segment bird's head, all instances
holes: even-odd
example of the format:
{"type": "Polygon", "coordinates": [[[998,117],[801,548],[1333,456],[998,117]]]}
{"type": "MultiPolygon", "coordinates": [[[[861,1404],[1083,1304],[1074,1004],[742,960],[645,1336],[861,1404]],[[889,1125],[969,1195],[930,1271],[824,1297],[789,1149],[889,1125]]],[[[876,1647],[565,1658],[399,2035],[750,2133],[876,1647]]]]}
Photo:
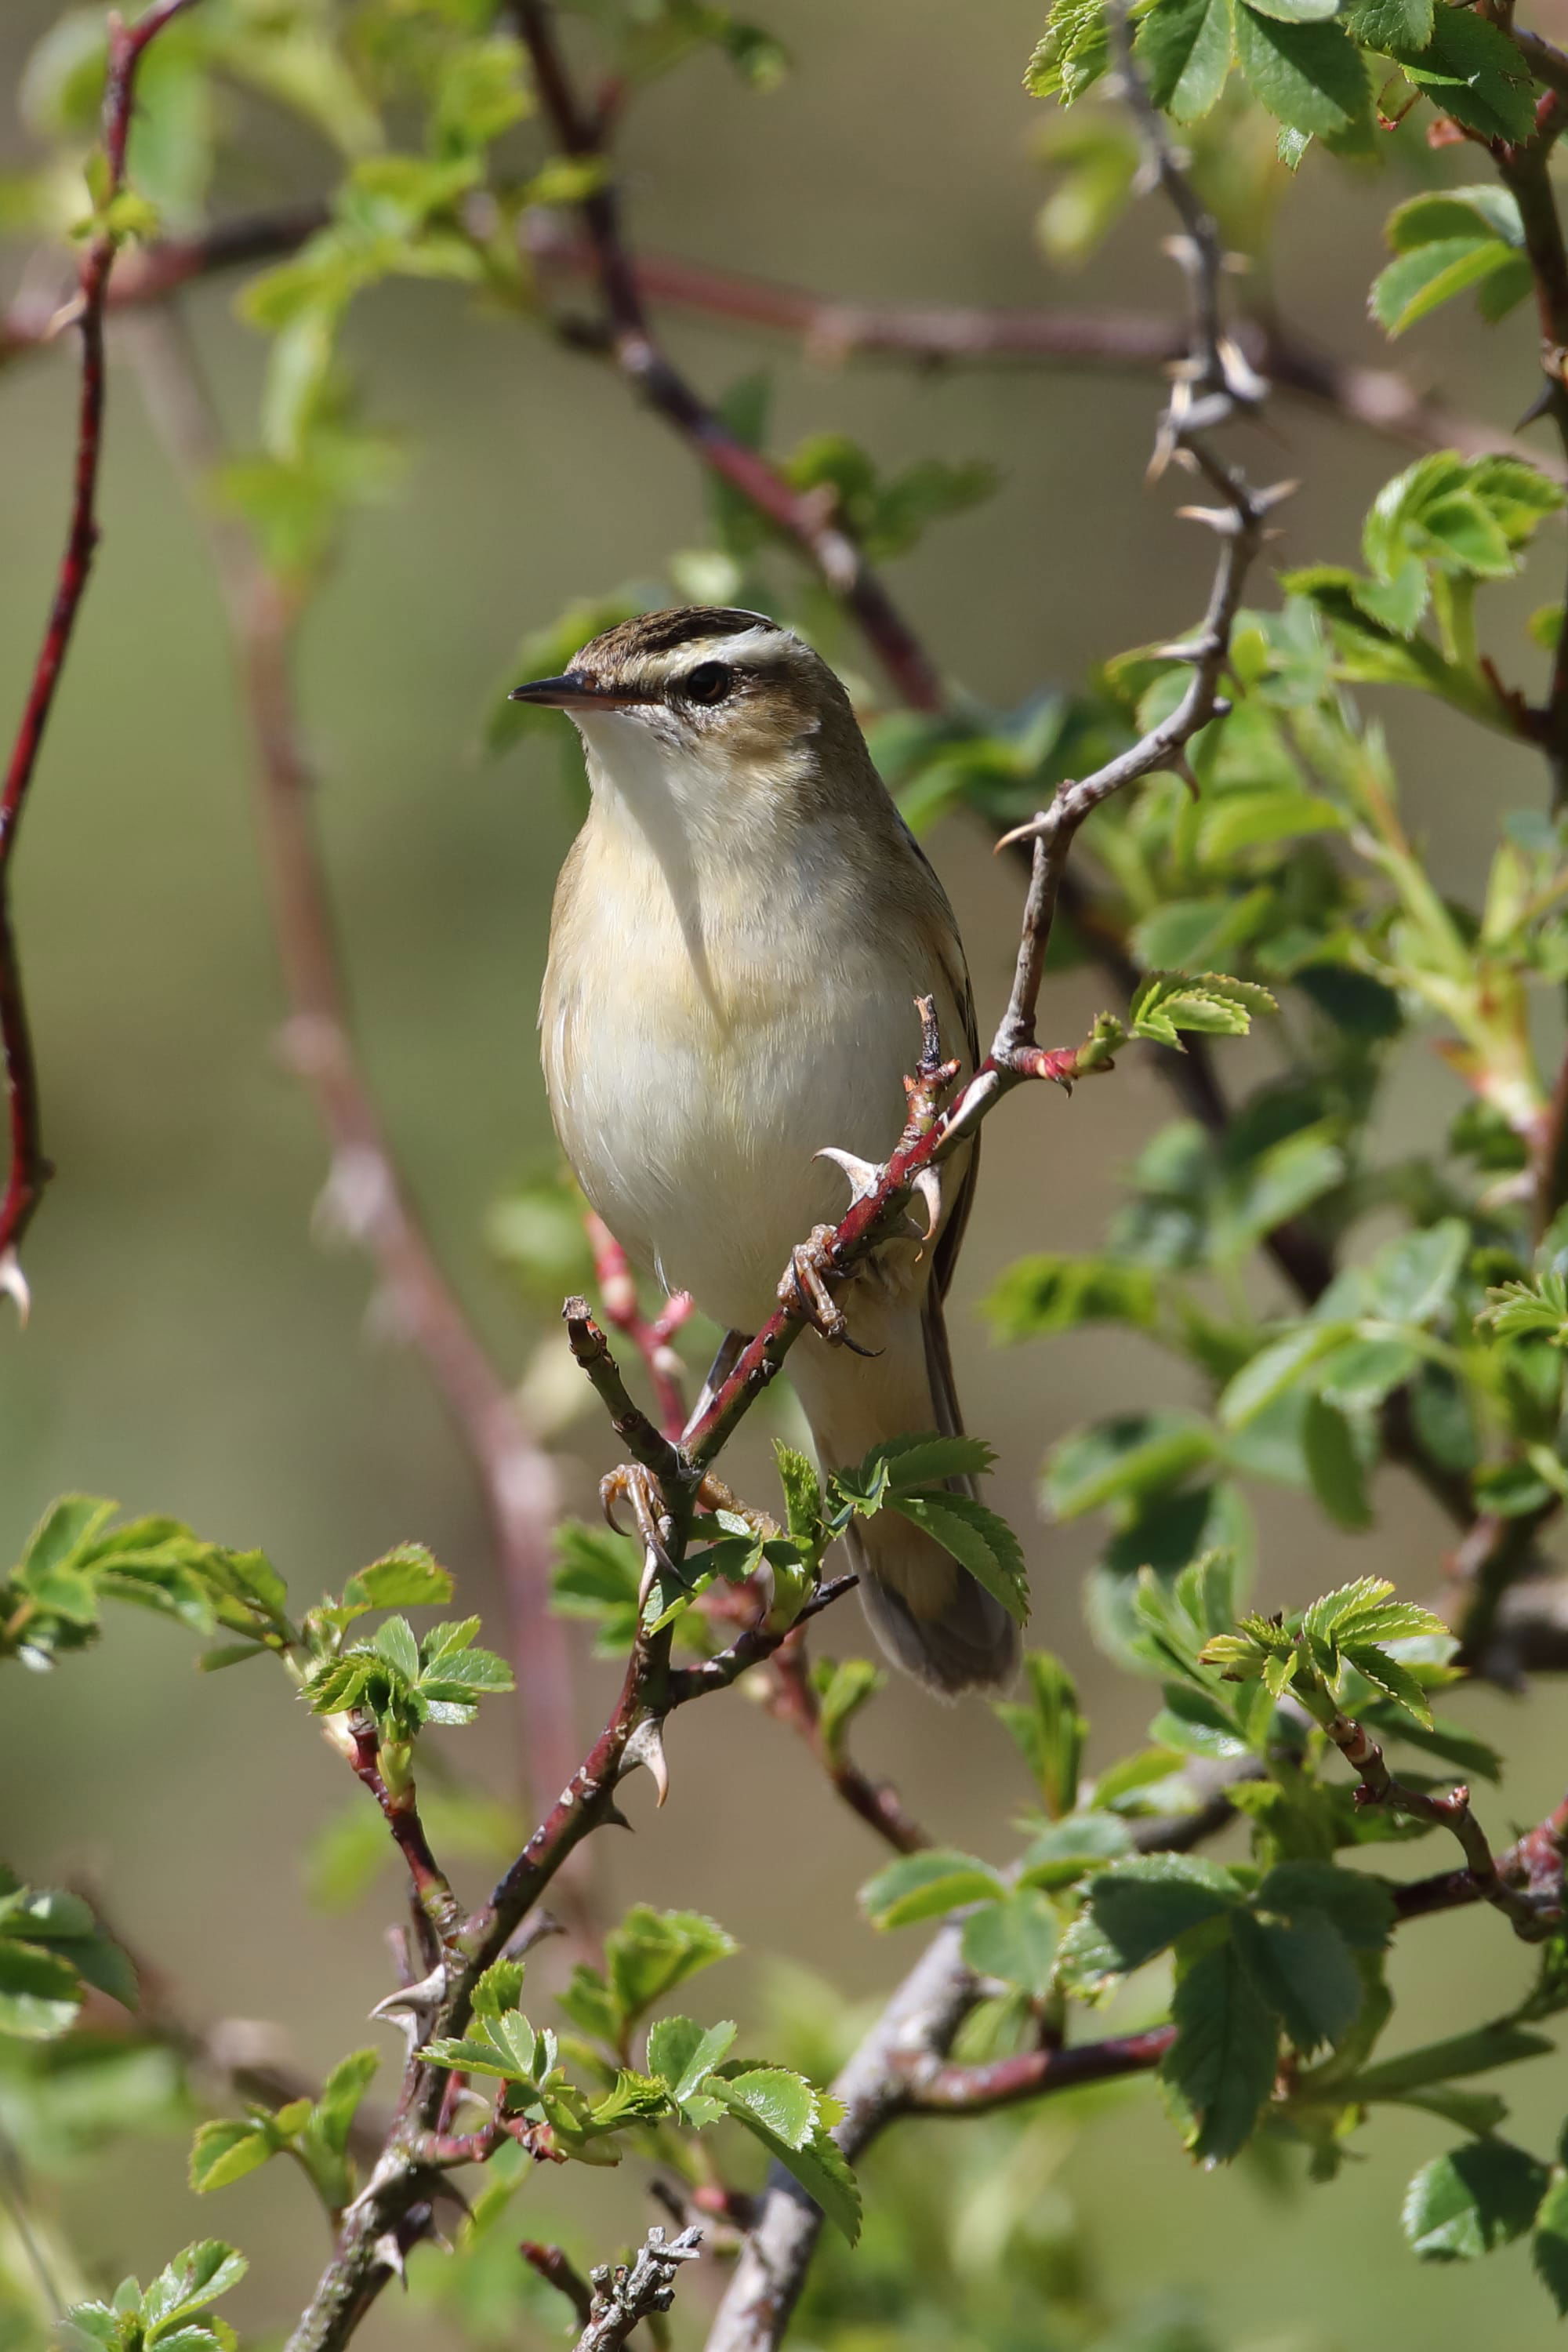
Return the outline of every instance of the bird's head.
{"type": "Polygon", "coordinates": [[[584,645],[563,674],[517,687],[510,699],[569,712],[590,750],[613,774],[654,754],[664,764],[674,759],[712,774],[769,769],[825,734],[832,740],[847,727],[858,735],[846,692],[833,672],[799,637],[761,614],[736,608],[688,607],[647,614],[620,624],[584,645]]]}

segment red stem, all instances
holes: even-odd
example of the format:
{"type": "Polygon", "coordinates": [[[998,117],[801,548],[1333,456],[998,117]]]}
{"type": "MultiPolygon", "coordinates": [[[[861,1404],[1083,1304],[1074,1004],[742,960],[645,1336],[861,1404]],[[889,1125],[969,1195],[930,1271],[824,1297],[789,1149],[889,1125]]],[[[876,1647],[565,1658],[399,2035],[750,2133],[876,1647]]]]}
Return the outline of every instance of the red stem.
{"type": "Polygon", "coordinates": [[[1155,2068],[1175,2040],[1175,2027],[1166,2026],[1069,2048],[1030,2051],[980,2065],[942,2063],[921,2073],[910,2087],[909,2105],[919,2111],[959,2114],[987,2110],[1046,2094],[1155,2068]]]}
{"type": "MultiPolygon", "coordinates": [[[[25,1314],[27,1296],[15,1256],[53,1171],[44,1150],[37,1066],[9,898],[11,864],[24,811],[100,537],[96,509],[105,404],[104,307],[119,237],[106,226],[90,238],[80,263],[76,304],[82,347],[72,499],[67,539],[51,609],[0,795],[0,1046],[6,1087],[10,1154],[5,1189],[0,1199],[0,1282],[12,1290],[25,1314]]],[[[136,75],[142,56],[158,32],[195,0],[162,0],[129,29],[114,15],[110,17],[108,69],[102,111],[104,157],[107,163],[106,205],[122,193],[136,75]]]]}
{"type": "Polygon", "coordinates": [[[596,1284],[606,1320],[637,1346],[655,1392],[659,1427],[666,1438],[679,1442],[688,1415],[680,1381],[680,1365],[669,1342],[693,1312],[693,1302],[689,1292],[672,1294],[658,1317],[651,1321],[642,1314],[635,1275],[627,1254],[598,1216],[591,1210],[584,1213],[584,1223],[593,1254],[596,1284]]]}

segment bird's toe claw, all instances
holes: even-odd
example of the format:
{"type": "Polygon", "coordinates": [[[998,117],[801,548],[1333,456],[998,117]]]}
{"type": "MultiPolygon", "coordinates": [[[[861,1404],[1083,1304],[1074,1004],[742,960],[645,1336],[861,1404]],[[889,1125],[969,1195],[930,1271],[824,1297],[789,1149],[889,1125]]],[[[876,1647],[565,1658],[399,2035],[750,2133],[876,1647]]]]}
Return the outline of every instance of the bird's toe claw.
{"type": "Polygon", "coordinates": [[[827,1286],[826,1276],[833,1269],[830,1250],[834,1228],[818,1224],[806,1243],[797,1245],[792,1252],[789,1270],[779,1285],[779,1299],[785,1307],[798,1314],[831,1346],[847,1346],[853,1353],[868,1357],[879,1352],[862,1347],[851,1338],[846,1318],[827,1286]]]}

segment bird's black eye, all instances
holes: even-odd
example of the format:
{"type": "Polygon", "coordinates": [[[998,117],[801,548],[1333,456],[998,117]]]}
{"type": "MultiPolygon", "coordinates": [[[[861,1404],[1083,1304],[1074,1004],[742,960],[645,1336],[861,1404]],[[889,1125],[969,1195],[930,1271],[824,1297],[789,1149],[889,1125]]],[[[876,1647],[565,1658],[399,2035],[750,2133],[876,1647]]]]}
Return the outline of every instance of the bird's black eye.
{"type": "Polygon", "coordinates": [[[708,661],[696,666],[680,682],[680,691],[687,699],[706,706],[713,706],[726,698],[734,685],[734,673],[729,665],[717,661],[708,661]]]}

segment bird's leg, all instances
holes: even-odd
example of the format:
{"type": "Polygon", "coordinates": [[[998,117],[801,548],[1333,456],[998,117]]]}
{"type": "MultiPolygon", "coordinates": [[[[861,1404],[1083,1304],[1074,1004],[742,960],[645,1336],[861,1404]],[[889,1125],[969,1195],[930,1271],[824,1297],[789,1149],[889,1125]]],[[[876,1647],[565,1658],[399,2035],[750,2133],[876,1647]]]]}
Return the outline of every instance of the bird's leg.
{"type": "Polygon", "coordinates": [[[749,1342],[750,1335],[731,1328],[724,1336],[703,1381],[701,1389],[688,1419],[685,1435],[703,1418],[749,1342]]]}
{"type": "Polygon", "coordinates": [[[835,1228],[824,1223],[815,1227],[808,1240],[792,1249],[790,1267],[779,1285],[779,1301],[786,1309],[797,1313],[831,1346],[847,1346],[857,1356],[870,1357],[879,1352],[862,1347],[851,1338],[845,1317],[827,1286],[826,1275],[834,1269],[830,1252],[835,1228]]]}
{"type": "Polygon", "coordinates": [[[640,1464],[626,1464],[606,1475],[600,1484],[600,1498],[606,1522],[617,1534],[624,1533],[615,1512],[621,1500],[629,1502],[638,1535],[645,1549],[645,1570],[639,1601],[645,1600],[656,1573],[678,1574],[666,1545],[660,1493],[652,1474],[640,1464]]]}

